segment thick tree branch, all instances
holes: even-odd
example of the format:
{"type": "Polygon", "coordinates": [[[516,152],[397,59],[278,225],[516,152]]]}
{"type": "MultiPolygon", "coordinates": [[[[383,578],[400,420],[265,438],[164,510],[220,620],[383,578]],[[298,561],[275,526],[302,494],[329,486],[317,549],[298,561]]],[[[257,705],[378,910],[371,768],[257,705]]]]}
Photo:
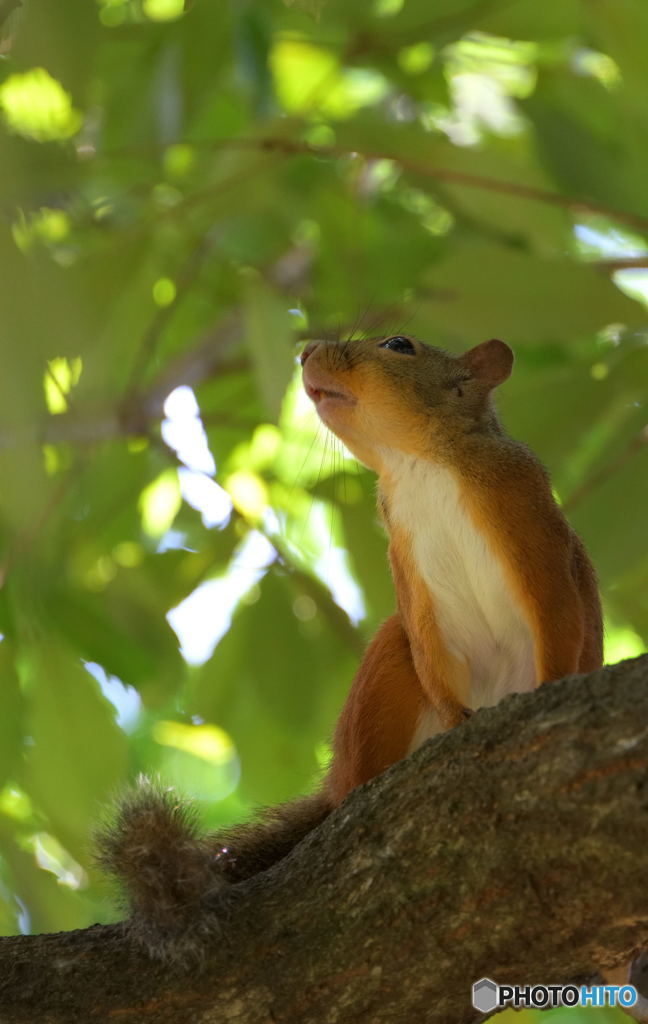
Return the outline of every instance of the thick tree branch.
{"type": "Polygon", "coordinates": [[[648,903],[645,884],[648,860],[648,656],[582,677],[573,677],[477,713],[466,725],[441,736],[351,796],[337,812],[277,867],[232,889],[221,916],[222,930],[200,969],[184,975],[150,961],[130,945],[119,925],[63,934],[0,940],[0,1019],[6,1024],[81,1022],[220,1022],[318,1024],[335,1020],[361,1022],[470,1022],[478,1017],[470,1006],[470,983],[484,975],[510,983],[557,982],[592,976],[600,966],[619,964],[648,942],[648,903]]]}

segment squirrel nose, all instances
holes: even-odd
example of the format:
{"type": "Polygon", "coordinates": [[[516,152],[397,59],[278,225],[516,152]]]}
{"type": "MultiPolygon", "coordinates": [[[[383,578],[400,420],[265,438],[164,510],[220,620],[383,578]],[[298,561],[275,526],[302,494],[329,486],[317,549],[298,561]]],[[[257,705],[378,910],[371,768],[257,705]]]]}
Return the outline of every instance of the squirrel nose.
{"type": "Polygon", "coordinates": [[[317,347],[319,343],[318,341],[310,341],[305,347],[300,356],[300,360],[303,367],[306,361],[312,353],[317,347]]]}

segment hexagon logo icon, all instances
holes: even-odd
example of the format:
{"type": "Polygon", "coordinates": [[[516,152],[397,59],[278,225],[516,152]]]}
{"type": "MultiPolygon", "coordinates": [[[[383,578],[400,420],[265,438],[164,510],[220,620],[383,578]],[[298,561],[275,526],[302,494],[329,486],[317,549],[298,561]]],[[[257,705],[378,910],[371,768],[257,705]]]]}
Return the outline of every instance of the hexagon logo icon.
{"type": "Polygon", "coordinates": [[[472,1003],[474,1008],[483,1013],[488,1013],[495,1009],[498,1005],[498,986],[495,982],[488,978],[483,978],[473,984],[472,991],[472,1003]]]}

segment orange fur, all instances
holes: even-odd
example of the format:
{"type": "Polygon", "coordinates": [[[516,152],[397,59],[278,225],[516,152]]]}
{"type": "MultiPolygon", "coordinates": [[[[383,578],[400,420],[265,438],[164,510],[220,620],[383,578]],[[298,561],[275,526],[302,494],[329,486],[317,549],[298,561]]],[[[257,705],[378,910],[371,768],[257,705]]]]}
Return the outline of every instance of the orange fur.
{"type": "Polygon", "coordinates": [[[423,692],[414,667],[408,639],[399,615],[395,614],[383,623],[371,642],[355,677],[350,693],[336,727],[334,738],[334,759],[324,787],[334,806],[339,804],[351,789],[367,781],[406,755],[424,702],[423,692]]]}
{"type": "MultiPolygon", "coordinates": [[[[393,352],[384,338],[340,343],[311,342],[303,354],[305,386],[322,419],[379,478],[381,504],[390,539],[389,553],[399,612],[382,625],[366,652],[335,732],[334,758],[324,789],[334,806],[351,790],[406,754],[424,735],[460,724],[471,701],[471,688],[488,670],[479,659],[471,666],[470,642],[497,660],[502,642],[510,642],[514,658],[527,635],[532,646],[533,685],[597,667],[602,663],[602,620],[595,574],[581,541],[570,528],[553,497],[546,472],[529,448],[505,436],[493,409],[489,393],[510,374],[513,355],[502,341],[485,342],[459,358],[411,339],[397,338],[393,352]],[[448,565],[418,565],[421,551],[443,552],[453,513],[464,536],[461,586],[443,578],[448,565]],[[423,464],[435,468],[429,486],[450,487],[440,506],[428,506],[412,477],[423,464]],[[464,597],[474,621],[463,652],[452,631],[464,597]],[[496,635],[498,623],[490,620],[502,608],[504,640],[496,635]],[[390,514],[401,486],[401,520],[390,514]],[[517,607],[507,618],[507,594],[517,607]],[[442,610],[434,593],[443,594],[448,606],[442,610]],[[469,558],[482,558],[472,575],[469,558]],[[421,507],[409,508],[411,494],[421,507]],[[527,631],[517,637],[515,622],[527,631]],[[434,517],[446,515],[441,528],[434,517]]],[[[501,679],[488,700],[492,704],[502,689],[501,679]]],[[[504,692],[520,687],[512,679],[504,692]]]]}

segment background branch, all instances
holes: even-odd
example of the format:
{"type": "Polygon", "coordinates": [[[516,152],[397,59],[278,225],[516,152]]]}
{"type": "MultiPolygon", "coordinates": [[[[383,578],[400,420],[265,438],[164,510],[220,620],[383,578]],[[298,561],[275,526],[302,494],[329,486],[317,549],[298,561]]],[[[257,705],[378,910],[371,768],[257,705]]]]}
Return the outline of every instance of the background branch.
{"type": "MultiPolygon", "coordinates": [[[[167,324],[167,310],[175,309],[175,304],[161,311],[160,318],[155,318],[139,352],[138,369],[124,395],[111,406],[82,408],[68,414],[52,416],[19,431],[0,426],[0,449],[39,443],[90,445],[118,437],[147,436],[153,423],[164,417],[164,401],[175,388],[184,385],[194,387],[208,380],[225,367],[241,370],[242,363],[231,358],[232,349],[245,338],[244,311],[240,306],[231,310],[190,348],[168,363],[149,384],[140,388],[135,387],[159,340],[159,332],[167,324]]],[[[298,294],[308,279],[311,261],[309,250],[301,245],[287,251],[266,270],[267,280],[274,286],[292,295],[298,294]]],[[[197,274],[204,252],[197,250],[186,270],[187,274],[197,274]]],[[[185,292],[179,289],[179,297],[185,292]]]]}
{"type": "Polygon", "coordinates": [[[149,366],[156,354],[160,339],[179,305],[189,292],[197,279],[209,248],[207,237],[201,237],[191,250],[176,278],[173,300],[166,306],[158,307],[154,316],[142,338],[133,363],[128,391],[129,395],[137,394],[149,366]]]}
{"type": "Polygon", "coordinates": [[[0,939],[0,1016],[4,1024],[79,1022],[111,1018],[126,1024],[149,1022],[231,1021],[317,1024],[341,1018],[374,1024],[387,1021],[468,1022],[479,1017],[470,1007],[470,983],[487,974],[502,982],[565,981],[592,977],[600,967],[620,964],[648,941],[646,772],[648,758],[648,655],[581,677],[571,677],[479,712],[463,727],[441,736],[351,796],[329,820],[274,869],[232,889],[213,920],[211,949],[201,970],[177,974],[134,951],[120,924],[64,934],[0,939]]]}
{"type": "Polygon", "coordinates": [[[639,433],[633,436],[626,445],[615,457],[592,473],[569,497],[563,504],[564,509],[569,512],[581,503],[598,487],[626,465],[648,444],[648,427],[644,427],[639,433]]]}
{"type": "MultiPolygon", "coordinates": [[[[508,195],[566,209],[576,215],[583,213],[601,215],[629,226],[644,233],[648,232],[648,216],[582,196],[567,195],[527,184],[435,165],[423,158],[417,159],[389,149],[356,145],[351,147],[338,144],[316,145],[304,140],[278,136],[268,136],[257,138],[241,138],[187,141],[195,149],[211,149],[254,150],[287,156],[308,155],[320,158],[334,158],[361,156],[369,160],[390,160],[405,171],[441,182],[508,195]]],[[[174,217],[189,205],[211,199],[214,189],[206,189],[201,193],[192,195],[190,199],[172,209],[174,217]]],[[[100,155],[106,159],[132,156],[143,151],[130,147],[125,149],[108,151],[100,155]]],[[[611,270],[622,269],[628,265],[624,260],[620,267],[613,260],[611,270]]],[[[630,266],[641,266],[635,258],[630,266]]],[[[214,188],[220,190],[222,182],[214,188]]]]}

